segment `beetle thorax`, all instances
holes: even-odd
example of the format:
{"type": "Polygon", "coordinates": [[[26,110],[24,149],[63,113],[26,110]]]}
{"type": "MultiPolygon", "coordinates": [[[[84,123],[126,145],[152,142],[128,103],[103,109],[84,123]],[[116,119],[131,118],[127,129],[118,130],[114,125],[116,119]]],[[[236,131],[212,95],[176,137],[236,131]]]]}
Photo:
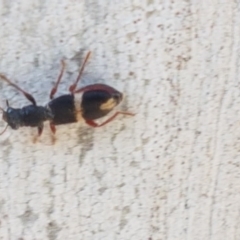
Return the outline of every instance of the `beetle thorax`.
{"type": "Polygon", "coordinates": [[[53,115],[51,111],[51,110],[41,106],[30,105],[24,107],[20,109],[16,109],[11,107],[8,107],[6,111],[3,114],[3,120],[7,122],[9,126],[13,129],[18,129],[18,128],[23,126],[38,127],[43,125],[44,121],[51,120],[53,119],[53,115]]]}

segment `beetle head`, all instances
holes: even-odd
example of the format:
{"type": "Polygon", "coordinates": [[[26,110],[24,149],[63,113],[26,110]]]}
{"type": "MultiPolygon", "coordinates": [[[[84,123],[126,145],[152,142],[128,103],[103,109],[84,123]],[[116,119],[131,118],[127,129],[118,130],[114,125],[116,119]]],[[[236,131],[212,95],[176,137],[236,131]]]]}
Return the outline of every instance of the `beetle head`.
{"type": "Polygon", "coordinates": [[[11,128],[16,130],[17,129],[21,126],[21,118],[20,114],[19,109],[15,109],[9,106],[9,104],[8,100],[6,100],[7,108],[6,112],[3,108],[0,108],[0,109],[3,113],[2,116],[3,122],[4,120],[7,124],[7,125],[3,131],[0,134],[1,135],[5,132],[8,126],[12,127],[11,128]]]}
{"type": "Polygon", "coordinates": [[[16,130],[17,129],[21,126],[21,121],[19,109],[15,109],[11,107],[8,107],[6,111],[3,111],[2,119],[8,124],[11,128],[16,130]]]}

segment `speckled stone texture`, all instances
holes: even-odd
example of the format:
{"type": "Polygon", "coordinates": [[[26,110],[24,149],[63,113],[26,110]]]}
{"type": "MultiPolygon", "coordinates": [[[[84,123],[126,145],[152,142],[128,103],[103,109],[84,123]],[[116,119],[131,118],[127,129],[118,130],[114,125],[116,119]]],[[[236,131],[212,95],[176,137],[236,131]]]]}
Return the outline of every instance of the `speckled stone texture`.
{"type": "MultiPolygon", "coordinates": [[[[68,87],[75,80],[84,55],[90,50],[92,55],[79,86],[100,82],[110,85],[123,92],[126,96],[121,108],[138,114],[134,117],[120,116],[113,122],[99,129],[94,129],[83,123],[58,126],[56,144],[51,146],[51,134],[47,123],[42,137],[35,145],[32,140],[36,134],[36,129],[25,128],[15,131],[10,129],[0,137],[0,239],[7,240],[224,240],[240,240],[240,234],[240,152],[240,78],[239,74],[240,54],[240,1],[226,0],[219,1],[155,0],[87,0],[83,1],[71,0],[36,0],[0,0],[0,71],[33,95],[41,106],[49,102],[49,93],[60,71],[60,60],[65,59],[67,68],[57,96],[68,92],[68,87]]],[[[5,107],[6,98],[13,107],[21,107],[30,103],[11,87],[0,81],[0,106],[5,107]]],[[[1,120],[1,129],[5,126],[1,120]]]]}

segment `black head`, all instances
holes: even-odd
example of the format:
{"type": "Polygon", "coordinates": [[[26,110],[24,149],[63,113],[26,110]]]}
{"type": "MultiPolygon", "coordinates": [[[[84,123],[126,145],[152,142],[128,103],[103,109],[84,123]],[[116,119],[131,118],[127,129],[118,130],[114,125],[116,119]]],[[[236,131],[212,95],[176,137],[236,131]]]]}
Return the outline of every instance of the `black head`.
{"type": "Polygon", "coordinates": [[[8,124],[11,128],[16,130],[17,129],[22,125],[21,122],[21,117],[19,109],[15,109],[11,107],[8,107],[6,111],[3,111],[2,119],[6,122],[8,123],[8,124]]]}

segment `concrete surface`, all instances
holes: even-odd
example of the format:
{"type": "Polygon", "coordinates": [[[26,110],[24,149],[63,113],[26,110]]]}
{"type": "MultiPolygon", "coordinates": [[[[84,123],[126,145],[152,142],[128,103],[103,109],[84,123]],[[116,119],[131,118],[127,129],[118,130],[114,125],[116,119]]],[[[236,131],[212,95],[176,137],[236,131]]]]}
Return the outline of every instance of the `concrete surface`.
{"type": "MultiPolygon", "coordinates": [[[[99,129],[93,129],[81,123],[57,127],[57,143],[51,146],[51,135],[47,124],[40,142],[35,144],[31,142],[37,130],[25,128],[15,131],[10,129],[0,137],[0,239],[21,240],[158,240],[240,240],[240,171],[239,167],[240,153],[240,88],[239,84],[240,8],[239,1],[229,0],[198,1],[176,0],[134,0],[130,1],[104,0],[64,0],[35,1],[1,0],[0,5],[0,71],[34,95],[39,104],[47,104],[50,90],[60,70],[60,60],[65,59],[68,66],[58,95],[66,93],[69,86],[75,79],[84,55],[90,49],[93,53],[80,85],[96,82],[102,82],[115,87],[126,94],[126,98],[122,107],[138,114],[134,117],[119,117],[113,122],[99,129]]],[[[5,106],[4,102],[7,98],[12,106],[19,107],[29,103],[26,99],[5,83],[0,82],[0,94],[1,106],[5,106]]]]}

